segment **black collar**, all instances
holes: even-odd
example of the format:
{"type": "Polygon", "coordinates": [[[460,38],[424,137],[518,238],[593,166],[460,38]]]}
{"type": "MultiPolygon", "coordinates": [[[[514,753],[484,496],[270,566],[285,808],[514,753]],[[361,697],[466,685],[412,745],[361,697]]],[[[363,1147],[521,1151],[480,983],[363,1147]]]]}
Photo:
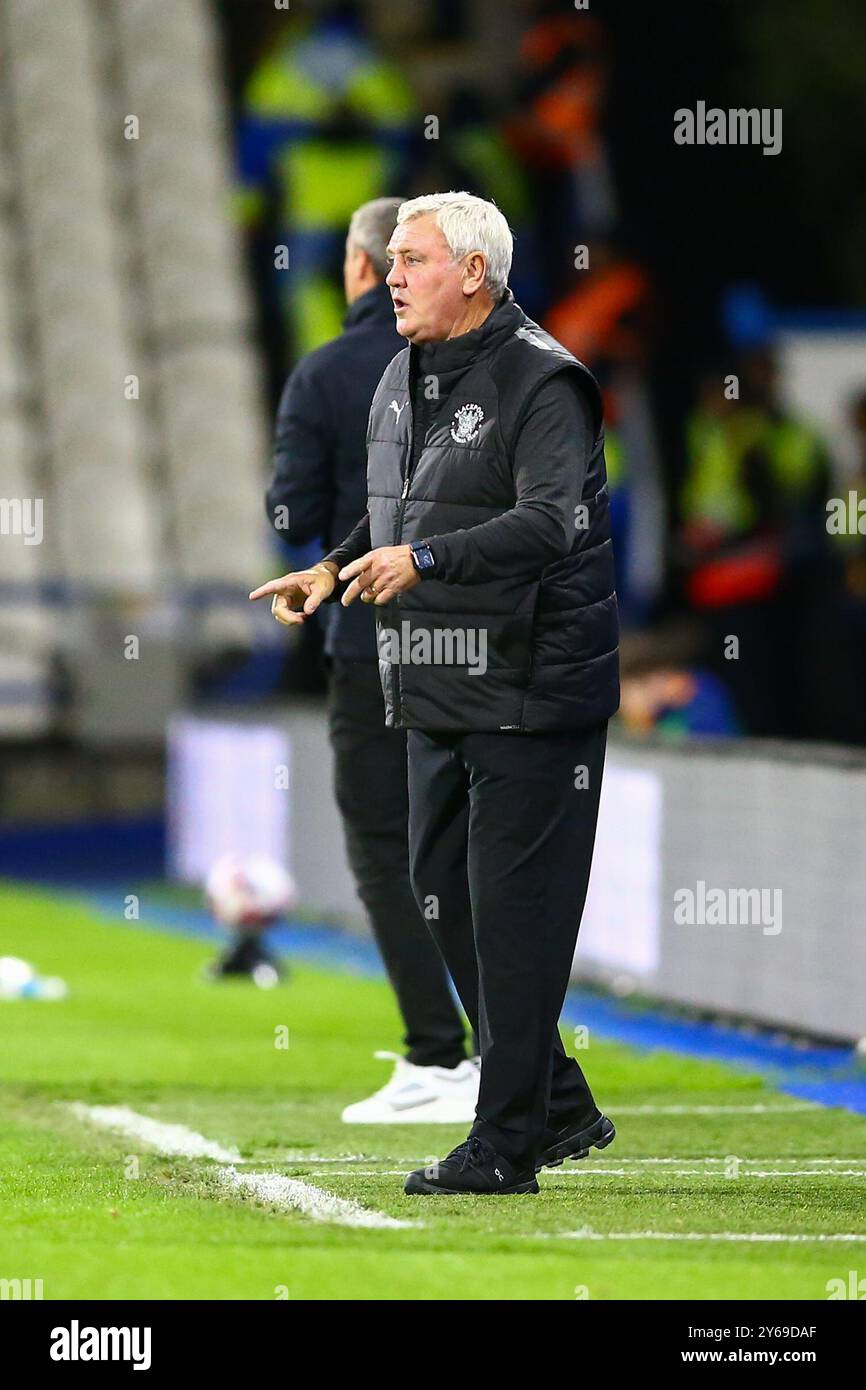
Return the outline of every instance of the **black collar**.
{"type": "Polygon", "coordinates": [[[506,289],[499,301],[483,323],[479,327],[457,337],[440,342],[425,343],[411,349],[411,355],[416,361],[418,371],[426,375],[462,371],[475,360],[500,346],[524,320],[524,314],[517,305],[510,290],[506,289]]]}
{"type": "Polygon", "coordinates": [[[343,321],[344,328],[352,327],[362,322],[370,323],[375,321],[390,322],[396,334],[395,317],[390,292],[385,283],[381,282],[358,297],[348,308],[343,321]]]}

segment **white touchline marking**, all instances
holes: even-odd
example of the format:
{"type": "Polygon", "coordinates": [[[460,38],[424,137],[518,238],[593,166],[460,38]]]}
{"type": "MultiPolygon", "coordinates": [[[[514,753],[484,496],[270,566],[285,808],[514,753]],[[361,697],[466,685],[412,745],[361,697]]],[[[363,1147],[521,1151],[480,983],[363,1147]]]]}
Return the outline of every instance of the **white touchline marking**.
{"type": "Polygon", "coordinates": [[[398,1229],[419,1228],[422,1223],[394,1218],[374,1210],[369,1210],[352,1200],[341,1198],[303,1181],[272,1172],[238,1173],[234,1165],[244,1161],[236,1149],[225,1148],[182,1125],[165,1123],[138,1113],[125,1106],[92,1106],[74,1102],[69,1108],[80,1120],[135,1140],[168,1157],[208,1158],[230,1166],[217,1169],[220,1179],[234,1188],[248,1192],[265,1202],[287,1209],[294,1209],[313,1220],[355,1227],[398,1229]]]}
{"type": "Polygon", "coordinates": [[[108,1106],[73,1103],[70,1108],[79,1118],[101,1128],[130,1137],[167,1156],[190,1158],[206,1158],[225,1163],[244,1162],[236,1148],[226,1148],[179,1124],[166,1123],[138,1113],[125,1106],[108,1106]]]}
{"type": "Polygon", "coordinates": [[[308,1152],[301,1150],[287,1150],[279,1154],[271,1153],[271,1157],[284,1164],[305,1164],[309,1163],[324,1164],[374,1162],[386,1162],[393,1161],[391,1157],[379,1159],[373,1154],[358,1154],[326,1155],[308,1152]]]}
{"type": "Polygon", "coordinates": [[[357,1202],[334,1195],[303,1181],[275,1173],[239,1173],[232,1168],[223,1168],[219,1170],[222,1180],[237,1188],[249,1191],[260,1200],[270,1205],[297,1210],[312,1220],[350,1226],[395,1229],[417,1229],[421,1223],[391,1217],[384,1213],[364,1208],[357,1202]]]}
{"type": "MultiPolygon", "coordinates": [[[[669,1241],[709,1241],[739,1243],[843,1243],[866,1242],[866,1233],[814,1233],[702,1232],[666,1232],[652,1231],[630,1232],[597,1232],[588,1228],[580,1230],[553,1233],[554,1238],[599,1241],[637,1241],[646,1240],[669,1241]]],[[[538,1239],[534,1235],[527,1238],[538,1239]]]]}
{"type": "Polygon", "coordinates": [[[743,1171],[740,1176],[761,1178],[778,1177],[783,1176],[787,1177],[818,1176],[833,1178],[851,1176],[866,1177],[866,1171],[862,1168],[840,1168],[830,1171],[820,1168],[786,1169],[743,1171]]]}

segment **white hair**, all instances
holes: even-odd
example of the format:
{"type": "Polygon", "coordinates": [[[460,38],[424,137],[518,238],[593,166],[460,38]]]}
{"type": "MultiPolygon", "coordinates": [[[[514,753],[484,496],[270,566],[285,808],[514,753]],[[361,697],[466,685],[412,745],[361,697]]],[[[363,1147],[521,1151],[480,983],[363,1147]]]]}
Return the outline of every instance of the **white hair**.
{"type": "Polygon", "coordinates": [[[397,214],[397,225],[431,213],[445,239],[454,260],[459,260],[472,252],[481,252],[486,258],[486,287],[493,298],[498,298],[506,287],[512,260],[513,235],[505,217],[495,204],[464,191],[451,191],[417,197],[402,203],[397,214]]]}

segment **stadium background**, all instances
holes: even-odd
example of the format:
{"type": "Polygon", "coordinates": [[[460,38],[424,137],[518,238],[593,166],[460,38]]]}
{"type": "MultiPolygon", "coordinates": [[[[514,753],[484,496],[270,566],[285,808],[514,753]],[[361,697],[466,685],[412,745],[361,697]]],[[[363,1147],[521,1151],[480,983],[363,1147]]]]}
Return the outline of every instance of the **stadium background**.
{"type": "MultiPolygon", "coordinates": [[[[352,208],[377,195],[462,186],[499,202],[517,233],[512,283],[518,302],[595,368],[606,390],[617,553],[625,622],[623,711],[615,725],[593,888],[577,962],[584,1022],[637,1046],[741,1061],[797,1096],[866,1113],[866,1084],[851,1047],[863,1036],[866,764],[866,536],[828,534],[828,499],[866,498],[865,17],[856,0],[778,4],[565,5],[465,0],[276,5],[264,0],[1,0],[0,136],[0,875],[86,905],[103,920],[149,929],[150,985],[175,967],[164,929],[208,933],[199,890],[207,866],[221,851],[268,848],[294,871],[302,894],[296,917],[276,939],[296,957],[375,969],[341,846],[330,780],[317,630],[288,634],[245,600],[252,585],[313,556],[281,548],[263,520],[272,415],[281,383],[296,357],[340,330],[342,241],[352,208]],[[682,147],[673,142],[673,111],[696,103],[783,109],[784,149],[682,147]],[[784,929],[678,927],[673,894],[700,881],[727,890],[782,890],[784,929]],[[666,1004],[665,1015],[629,1010],[649,1000],[666,1004]]],[[[60,962],[28,898],[10,893],[0,908],[6,941],[76,989],[76,951],[65,941],[60,962]]]]}

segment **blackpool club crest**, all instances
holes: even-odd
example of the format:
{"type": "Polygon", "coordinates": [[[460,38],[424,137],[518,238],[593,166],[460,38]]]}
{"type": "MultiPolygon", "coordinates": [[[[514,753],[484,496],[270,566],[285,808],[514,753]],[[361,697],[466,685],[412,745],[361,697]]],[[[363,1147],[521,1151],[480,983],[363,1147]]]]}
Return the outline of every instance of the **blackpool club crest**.
{"type": "Polygon", "coordinates": [[[478,404],[471,403],[461,407],[456,410],[450,429],[450,433],[453,440],[458,443],[465,444],[471,442],[476,436],[486,413],[478,404]]]}

